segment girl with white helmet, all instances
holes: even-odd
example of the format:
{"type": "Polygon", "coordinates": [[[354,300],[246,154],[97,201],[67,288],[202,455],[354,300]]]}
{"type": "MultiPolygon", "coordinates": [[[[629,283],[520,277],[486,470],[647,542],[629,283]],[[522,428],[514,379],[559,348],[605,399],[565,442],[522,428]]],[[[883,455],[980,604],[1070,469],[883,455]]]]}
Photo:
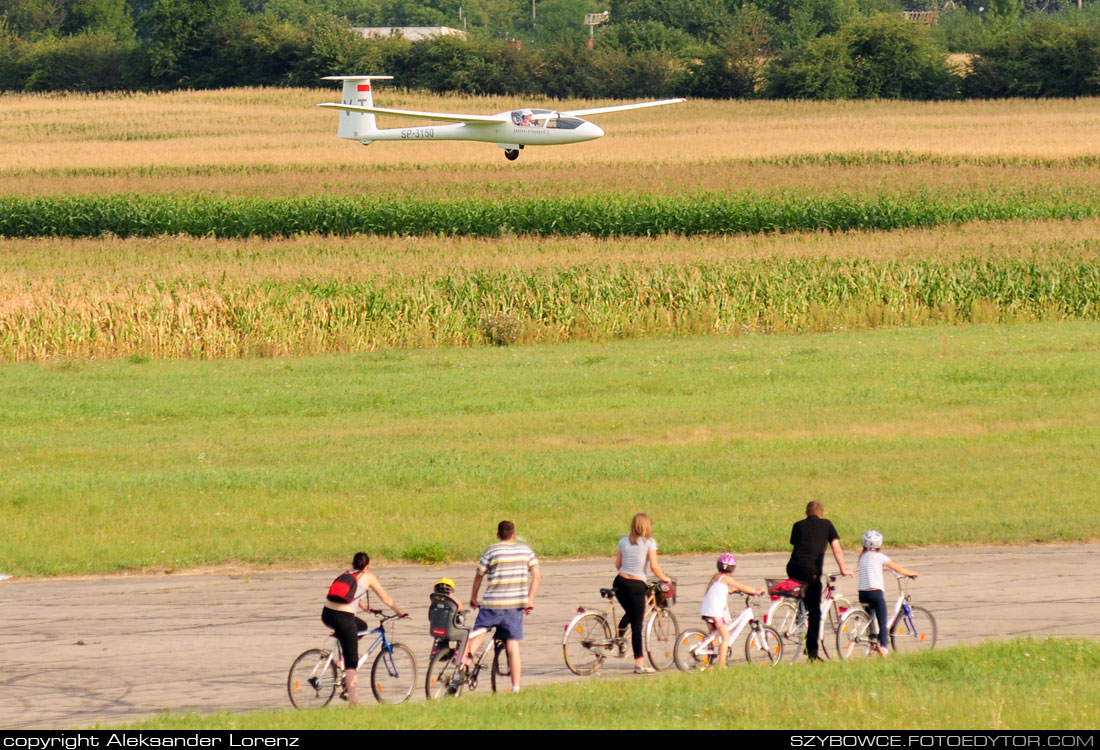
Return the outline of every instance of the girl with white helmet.
{"type": "Polygon", "coordinates": [[[713,620],[714,626],[719,632],[721,641],[719,650],[718,667],[725,668],[727,653],[730,643],[730,632],[729,627],[733,619],[728,607],[728,595],[735,592],[761,595],[766,589],[752,589],[739,583],[730,575],[736,567],[736,559],[732,553],[724,552],[717,559],[717,572],[709,582],[702,604],[700,613],[703,618],[713,620]]]}
{"type": "Polygon", "coordinates": [[[873,609],[878,623],[879,653],[884,657],[888,656],[887,605],[884,592],[883,570],[888,569],[905,576],[916,578],[918,574],[897,564],[881,551],[883,544],[883,536],[879,531],[871,529],[864,533],[862,541],[863,549],[859,558],[858,573],[859,602],[873,609]]]}

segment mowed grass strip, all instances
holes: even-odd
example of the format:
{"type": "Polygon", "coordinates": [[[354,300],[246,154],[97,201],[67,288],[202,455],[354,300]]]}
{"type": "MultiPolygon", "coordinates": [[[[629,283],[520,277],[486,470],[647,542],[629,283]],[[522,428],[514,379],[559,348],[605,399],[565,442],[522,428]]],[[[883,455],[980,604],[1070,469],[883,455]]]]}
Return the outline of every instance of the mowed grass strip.
{"type": "Polygon", "coordinates": [[[309,713],[291,710],[238,713],[163,715],[126,727],[132,730],[159,729],[183,730],[438,729],[617,729],[940,730],[1080,730],[1094,728],[1100,688],[1095,676],[1100,667],[1100,644],[1090,641],[1020,640],[934,651],[912,656],[893,655],[891,659],[773,668],[740,666],[693,675],[678,673],[643,678],[608,680],[598,678],[526,689],[519,695],[476,694],[456,699],[398,705],[370,705],[356,710],[337,705],[309,713]]]}
{"type": "Polygon", "coordinates": [[[650,197],[591,196],[453,200],[379,197],[369,201],[348,197],[312,196],[293,198],[237,198],[208,195],[68,195],[32,197],[0,196],[0,237],[60,236],[65,237],[186,235],[227,237],[288,236],[302,233],[471,236],[494,237],[511,234],[546,236],[593,236],[714,235],[767,232],[887,230],[977,221],[1084,219],[1100,216],[1100,199],[1093,190],[1042,190],[1036,191],[994,190],[948,194],[926,191],[871,196],[786,194],[774,197],[743,193],[650,197]]]}
{"type": "Polygon", "coordinates": [[[224,241],[165,238],[151,240],[7,241],[0,243],[0,359],[15,361],[67,357],[232,358],[506,343],[550,343],[675,335],[829,331],[965,322],[985,323],[1097,318],[1100,314],[1099,221],[1015,223],[1002,232],[996,224],[847,235],[822,233],[695,240],[675,237],[622,241],[587,239],[550,240],[515,237],[502,240],[302,237],[273,241],[224,241]]]}
{"type": "Polygon", "coordinates": [[[810,498],[822,499],[850,547],[867,527],[879,528],[898,546],[1100,539],[1095,503],[1096,450],[1100,437],[1100,327],[1094,323],[945,327],[827,335],[680,339],[551,346],[395,352],[289,360],[199,361],[56,361],[0,367],[0,522],[5,530],[0,568],[23,576],[173,569],[232,562],[287,565],[338,564],[346,554],[349,527],[372,556],[425,562],[475,558],[481,549],[484,528],[511,517],[540,554],[553,557],[608,556],[634,511],[652,514],[663,553],[786,550],[790,525],[810,498]]]}

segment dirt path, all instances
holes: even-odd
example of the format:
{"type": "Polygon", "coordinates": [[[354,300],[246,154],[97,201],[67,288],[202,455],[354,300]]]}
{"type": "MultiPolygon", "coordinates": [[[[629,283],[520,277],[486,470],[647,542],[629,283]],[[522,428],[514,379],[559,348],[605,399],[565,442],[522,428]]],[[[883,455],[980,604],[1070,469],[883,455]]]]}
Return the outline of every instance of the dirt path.
{"type": "MultiPolygon", "coordinates": [[[[63,728],[132,721],[161,711],[188,712],[289,707],[285,689],[286,672],[297,653],[320,644],[325,633],[319,619],[322,596],[336,570],[240,574],[121,577],[85,580],[7,581],[0,584],[0,612],[5,626],[0,636],[0,728],[63,728]]],[[[899,562],[923,574],[913,588],[914,599],[935,613],[943,646],[1011,636],[1100,637],[1100,587],[1095,572],[1100,562],[1100,544],[1018,547],[931,549],[898,552],[899,562]]],[[[598,588],[609,585],[615,573],[609,561],[544,562],[542,587],[524,642],[525,684],[576,678],[565,669],[561,651],[562,629],[579,604],[599,605],[598,588]]],[[[435,567],[391,566],[375,569],[400,606],[409,609],[414,618],[400,624],[395,635],[417,655],[421,683],[430,642],[426,625],[426,607],[432,583],[444,574],[457,580],[462,597],[468,596],[472,564],[435,567]]],[[[681,583],[676,609],[682,627],[692,624],[714,560],[710,557],[663,558],[663,567],[681,583]]],[[[737,578],[750,584],[782,572],[786,553],[740,556],[737,578]]],[[[602,677],[626,676],[631,661],[612,659],[601,670],[602,677]]],[[[846,579],[841,590],[855,600],[855,583],[846,579]]]]}

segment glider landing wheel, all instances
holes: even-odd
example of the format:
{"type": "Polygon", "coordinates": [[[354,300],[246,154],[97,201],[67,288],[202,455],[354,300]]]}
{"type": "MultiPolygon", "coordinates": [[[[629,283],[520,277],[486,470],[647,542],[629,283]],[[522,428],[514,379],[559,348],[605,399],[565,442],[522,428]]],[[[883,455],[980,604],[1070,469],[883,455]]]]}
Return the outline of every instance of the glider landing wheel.
{"type": "Polygon", "coordinates": [[[519,155],[519,149],[506,149],[504,153],[508,160],[513,161],[517,159],[519,155]]]}

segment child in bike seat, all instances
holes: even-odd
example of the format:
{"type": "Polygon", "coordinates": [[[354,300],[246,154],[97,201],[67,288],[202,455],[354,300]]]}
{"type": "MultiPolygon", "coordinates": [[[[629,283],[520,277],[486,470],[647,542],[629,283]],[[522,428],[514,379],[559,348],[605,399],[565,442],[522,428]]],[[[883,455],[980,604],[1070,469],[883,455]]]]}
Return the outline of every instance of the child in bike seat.
{"type": "Polygon", "coordinates": [[[883,535],[875,529],[866,531],[862,539],[863,548],[858,563],[858,578],[859,602],[873,609],[878,623],[879,653],[884,657],[888,656],[887,646],[889,634],[887,628],[888,612],[884,592],[883,569],[889,569],[901,575],[917,578],[917,574],[895,563],[881,551],[883,543],[883,535]]]}
{"type": "Polygon", "coordinates": [[[699,614],[719,631],[721,641],[719,649],[718,667],[725,668],[727,652],[730,644],[730,632],[729,627],[733,620],[728,607],[728,595],[737,592],[749,594],[764,594],[764,588],[752,589],[739,583],[730,575],[736,567],[736,557],[727,551],[719,556],[717,562],[717,571],[708,584],[699,614]]]}
{"type": "Polygon", "coordinates": [[[464,626],[464,615],[462,611],[462,604],[453,595],[455,588],[454,581],[446,577],[436,582],[430,597],[429,616],[432,635],[437,638],[449,640],[464,641],[468,635],[470,629],[464,626]]]}

